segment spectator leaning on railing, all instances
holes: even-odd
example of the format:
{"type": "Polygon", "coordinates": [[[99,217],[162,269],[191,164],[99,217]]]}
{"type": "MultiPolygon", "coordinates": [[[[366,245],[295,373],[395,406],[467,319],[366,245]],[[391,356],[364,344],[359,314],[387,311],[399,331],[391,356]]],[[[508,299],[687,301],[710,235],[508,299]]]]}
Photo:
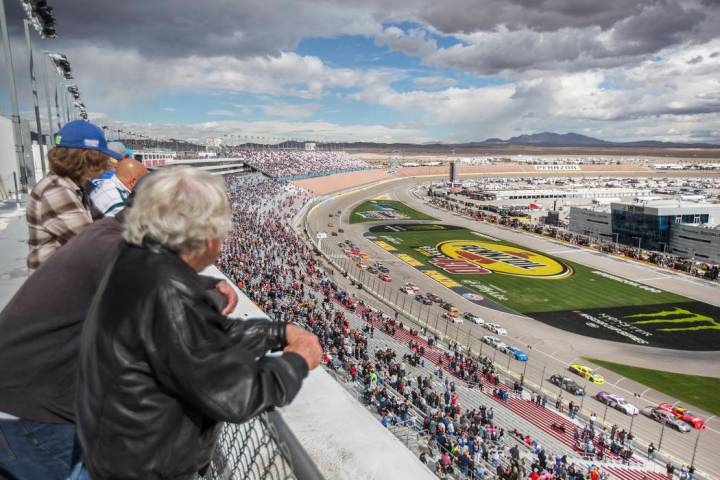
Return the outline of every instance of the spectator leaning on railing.
{"type": "MultiPolygon", "coordinates": [[[[83,450],[85,464],[91,479],[190,479],[208,466],[221,421],[242,422],[269,408],[285,405],[295,397],[308,371],[318,365],[322,354],[317,338],[298,327],[270,320],[229,321],[215,311],[195,273],[216,261],[225,236],[231,228],[230,208],[221,179],[191,168],[173,168],[153,174],[140,187],[124,227],[124,239],[99,288],[85,322],[81,340],[80,369],[77,399],[78,434],[83,450]],[[283,350],[281,355],[265,356],[268,350],[283,350]]],[[[74,478],[88,478],[85,469],[74,473],[74,478]]]]}
{"type": "Polygon", "coordinates": [[[110,158],[120,159],[120,155],[108,149],[104,135],[100,128],[83,120],[68,122],[55,136],[55,147],[47,153],[51,172],[33,188],[28,200],[26,212],[29,233],[28,240],[30,250],[27,260],[28,269],[32,272],[59,248],[93,221],[89,204],[84,189],[85,184],[90,180],[99,176],[107,169],[110,158]]]}

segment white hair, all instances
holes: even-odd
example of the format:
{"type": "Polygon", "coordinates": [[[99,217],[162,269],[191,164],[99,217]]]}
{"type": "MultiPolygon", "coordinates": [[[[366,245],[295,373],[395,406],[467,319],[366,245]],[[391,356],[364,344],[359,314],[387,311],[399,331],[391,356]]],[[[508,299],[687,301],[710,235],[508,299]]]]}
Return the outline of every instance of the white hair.
{"type": "Polygon", "coordinates": [[[151,240],[176,253],[204,254],[206,250],[205,240],[223,238],[232,228],[232,216],[224,185],[221,179],[203,171],[189,167],[171,167],[153,173],[144,179],[138,187],[132,206],[126,216],[123,237],[129,244],[142,245],[145,240],[151,240]]]}

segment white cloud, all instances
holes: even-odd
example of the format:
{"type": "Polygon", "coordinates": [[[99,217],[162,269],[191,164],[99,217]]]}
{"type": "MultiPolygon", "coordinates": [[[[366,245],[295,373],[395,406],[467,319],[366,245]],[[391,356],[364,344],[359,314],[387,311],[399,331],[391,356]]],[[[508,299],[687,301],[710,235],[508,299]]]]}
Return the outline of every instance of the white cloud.
{"type": "Polygon", "coordinates": [[[206,112],[207,115],[212,116],[225,116],[229,117],[236,116],[238,112],[228,110],[224,110],[220,109],[221,110],[213,110],[206,112]]]}
{"type": "Polygon", "coordinates": [[[177,110],[177,108],[169,107],[165,107],[161,110],[168,112],[176,112],[177,110]]]}
{"type": "Polygon", "coordinates": [[[291,104],[279,102],[268,105],[263,105],[262,110],[266,115],[287,118],[306,118],[311,116],[322,106],[318,104],[291,104]]]}
{"type": "Polygon", "coordinates": [[[449,87],[457,84],[456,80],[452,78],[439,76],[425,76],[421,77],[413,78],[413,82],[416,87],[420,89],[440,89],[449,87]]]}

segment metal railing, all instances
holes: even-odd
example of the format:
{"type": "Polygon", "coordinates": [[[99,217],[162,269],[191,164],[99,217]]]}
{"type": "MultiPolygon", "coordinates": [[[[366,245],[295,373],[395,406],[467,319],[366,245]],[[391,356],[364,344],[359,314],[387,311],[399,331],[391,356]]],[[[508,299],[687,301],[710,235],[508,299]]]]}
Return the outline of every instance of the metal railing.
{"type": "Polygon", "coordinates": [[[324,478],[314,463],[278,412],[273,410],[262,414],[242,424],[224,424],[221,431],[211,463],[204,475],[199,476],[197,480],[321,480],[324,478]]]}

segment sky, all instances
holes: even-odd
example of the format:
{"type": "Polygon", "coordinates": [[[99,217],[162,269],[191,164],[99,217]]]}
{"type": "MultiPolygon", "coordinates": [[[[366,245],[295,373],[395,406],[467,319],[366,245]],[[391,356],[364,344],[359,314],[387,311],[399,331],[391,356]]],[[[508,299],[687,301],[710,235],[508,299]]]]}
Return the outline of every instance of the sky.
{"type": "MultiPolygon", "coordinates": [[[[133,129],[152,136],[193,139],[221,136],[227,142],[244,141],[252,137],[385,142],[465,142],[547,131],[560,133],[575,132],[612,141],[653,140],[720,143],[720,0],[301,0],[47,0],[55,8],[57,39],[42,40],[33,32],[34,51],[55,51],[67,54],[92,121],[116,128],[133,129]]],[[[19,0],[5,0],[22,112],[29,117],[32,107],[19,0]]],[[[5,71],[0,77],[0,105],[6,114],[10,103],[5,71]]]]}

